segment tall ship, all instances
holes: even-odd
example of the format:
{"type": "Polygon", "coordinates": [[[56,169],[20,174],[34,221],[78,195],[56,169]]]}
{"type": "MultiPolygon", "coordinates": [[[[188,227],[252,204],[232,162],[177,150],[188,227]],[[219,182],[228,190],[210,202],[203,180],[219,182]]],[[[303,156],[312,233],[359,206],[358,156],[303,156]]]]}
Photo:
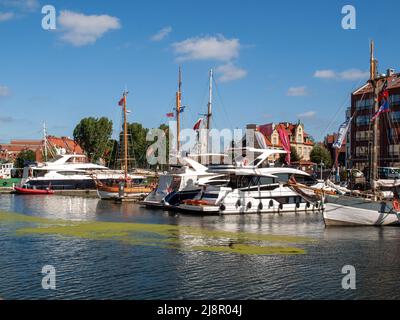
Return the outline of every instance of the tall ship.
{"type": "Polygon", "coordinates": [[[120,175],[111,179],[103,180],[100,175],[96,174],[93,175],[93,179],[95,183],[98,195],[100,198],[105,200],[110,199],[117,199],[121,200],[126,199],[139,199],[144,197],[152,191],[153,187],[150,185],[146,184],[146,177],[139,175],[134,175],[129,173],[129,155],[127,115],[127,98],[128,92],[124,91],[122,99],[117,103],[122,107],[123,119],[122,142],[123,150],[123,154],[122,158],[118,159],[120,163],[120,175]]]}

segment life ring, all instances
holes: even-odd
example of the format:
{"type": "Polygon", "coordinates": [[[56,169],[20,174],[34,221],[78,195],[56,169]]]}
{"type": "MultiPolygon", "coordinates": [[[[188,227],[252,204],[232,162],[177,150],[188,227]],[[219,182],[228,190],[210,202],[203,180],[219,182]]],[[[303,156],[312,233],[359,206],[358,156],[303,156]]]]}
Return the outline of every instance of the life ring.
{"type": "Polygon", "coordinates": [[[396,212],[400,212],[400,204],[398,199],[394,199],[392,203],[393,207],[393,208],[396,212]]]}
{"type": "Polygon", "coordinates": [[[248,166],[248,159],[244,159],[243,162],[243,164],[244,166],[248,166]]]}

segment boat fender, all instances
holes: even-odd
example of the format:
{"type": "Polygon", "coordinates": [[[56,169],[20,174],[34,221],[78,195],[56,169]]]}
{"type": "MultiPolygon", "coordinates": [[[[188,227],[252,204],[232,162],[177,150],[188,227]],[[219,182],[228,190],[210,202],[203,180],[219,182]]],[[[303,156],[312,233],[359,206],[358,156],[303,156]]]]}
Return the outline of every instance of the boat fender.
{"type": "Polygon", "coordinates": [[[249,201],[247,204],[247,209],[251,209],[252,205],[251,201],[250,203],[249,201]]]}
{"type": "Polygon", "coordinates": [[[319,208],[319,204],[317,202],[315,205],[316,210],[317,209],[319,208]]]}
{"type": "Polygon", "coordinates": [[[310,208],[311,205],[308,201],[306,204],[306,208],[310,208]]]}
{"type": "Polygon", "coordinates": [[[7,182],[5,180],[3,183],[3,186],[7,186],[7,182]]]}
{"type": "Polygon", "coordinates": [[[269,203],[269,207],[273,207],[273,200],[270,200],[269,203]]]}
{"type": "Polygon", "coordinates": [[[239,200],[237,200],[236,205],[236,207],[240,207],[241,205],[241,201],[239,200]]]}
{"type": "Polygon", "coordinates": [[[220,206],[220,210],[223,211],[225,211],[226,208],[224,204],[221,204],[220,206]]]}
{"type": "Polygon", "coordinates": [[[394,199],[392,203],[393,207],[393,208],[396,212],[400,212],[400,204],[398,199],[394,199]]]}
{"type": "Polygon", "coordinates": [[[260,212],[263,208],[263,204],[260,202],[258,205],[258,210],[260,210],[260,212]]]}
{"type": "Polygon", "coordinates": [[[283,208],[283,204],[281,202],[279,205],[279,209],[282,210],[283,208]]]}
{"type": "Polygon", "coordinates": [[[296,208],[299,209],[300,207],[300,203],[298,201],[296,204],[296,208]]]}

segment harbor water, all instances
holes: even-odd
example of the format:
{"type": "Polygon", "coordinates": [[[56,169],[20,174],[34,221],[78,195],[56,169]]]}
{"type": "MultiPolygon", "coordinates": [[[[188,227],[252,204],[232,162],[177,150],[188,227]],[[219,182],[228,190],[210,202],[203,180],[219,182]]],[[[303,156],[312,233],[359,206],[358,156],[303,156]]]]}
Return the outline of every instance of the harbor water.
{"type": "Polygon", "coordinates": [[[21,196],[0,194],[0,272],[0,298],[6,299],[376,299],[400,299],[400,227],[325,228],[321,213],[247,215],[229,216],[197,216],[144,208],[137,204],[98,200],[93,198],[54,196],[21,196]],[[56,272],[56,288],[48,290],[42,288],[42,268],[47,265],[53,266],[56,272]],[[347,265],[354,266],[356,273],[356,289],[345,290],[342,285],[343,277],[342,268],[347,265]],[[235,233],[240,241],[247,237],[252,245],[239,247],[242,251],[228,250],[236,245],[229,242],[235,233]],[[260,238],[278,251],[260,252],[253,248],[260,244],[260,238]],[[142,237],[138,240],[129,234],[132,230],[142,237]],[[52,221],[57,221],[57,226],[52,225],[52,221]]]}

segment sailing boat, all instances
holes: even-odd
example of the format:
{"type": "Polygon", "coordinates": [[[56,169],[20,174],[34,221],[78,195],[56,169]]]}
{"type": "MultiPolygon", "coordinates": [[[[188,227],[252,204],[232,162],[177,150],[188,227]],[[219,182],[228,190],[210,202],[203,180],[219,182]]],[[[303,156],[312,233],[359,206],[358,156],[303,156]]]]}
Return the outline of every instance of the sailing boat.
{"type": "MultiPolygon", "coordinates": [[[[347,195],[332,184],[328,185],[336,189],[337,194],[328,193],[323,189],[314,189],[315,193],[323,203],[323,213],[324,221],[326,226],[373,226],[396,225],[400,224],[400,216],[398,194],[394,192],[395,196],[393,202],[383,200],[379,202],[377,185],[378,175],[378,156],[379,144],[378,119],[375,119],[372,129],[372,133],[371,164],[371,168],[369,178],[369,183],[372,188],[372,192],[369,197],[347,195]]],[[[384,75],[378,75],[377,68],[377,62],[374,58],[374,44],[371,40],[370,51],[370,75],[369,84],[373,91],[374,111],[375,115],[379,115],[382,109],[380,105],[380,96],[389,76],[384,75]]],[[[291,187],[298,190],[300,195],[304,188],[300,185],[296,183],[290,183],[291,187]]]]}
{"type": "Polygon", "coordinates": [[[123,142],[124,156],[121,162],[121,168],[124,174],[106,184],[95,179],[98,196],[102,199],[138,199],[142,198],[151,192],[154,189],[144,183],[146,177],[132,175],[128,173],[128,142],[127,135],[128,137],[127,126],[127,98],[128,92],[125,91],[122,98],[119,102],[119,106],[123,107],[123,142]]]}

